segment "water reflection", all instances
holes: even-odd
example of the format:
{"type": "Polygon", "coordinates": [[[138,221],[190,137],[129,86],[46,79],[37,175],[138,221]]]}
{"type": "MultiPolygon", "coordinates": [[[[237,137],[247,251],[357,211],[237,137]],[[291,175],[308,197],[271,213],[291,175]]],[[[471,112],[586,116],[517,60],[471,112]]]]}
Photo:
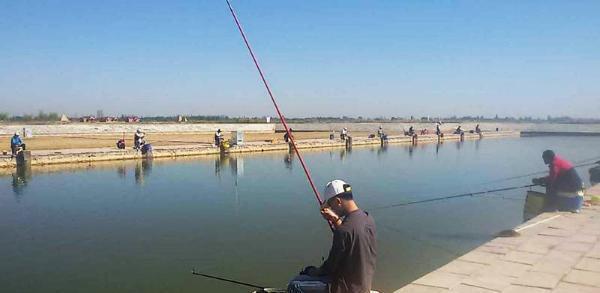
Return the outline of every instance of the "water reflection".
{"type": "Polygon", "coordinates": [[[386,143],[382,144],[381,145],[377,150],[377,154],[378,156],[382,156],[384,154],[388,151],[388,144],[386,143]]]}
{"type": "Polygon", "coordinates": [[[456,149],[459,150],[460,150],[463,145],[464,141],[459,140],[457,141],[456,142],[456,149]]]}
{"type": "Polygon", "coordinates": [[[144,185],[145,177],[149,176],[151,173],[152,169],[153,159],[149,157],[137,162],[136,161],[135,172],[135,181],[137,185],[142,186],[144,185]]]}
{"type": "Polygon", "coordinates": [[[439,152],[440,149],[443,144],[443,141],[439,140],[438,141],[438,142],[435,147],[436,158],[438,156],[439,152]]]}
{"type": "MultiPolygon", "coordinates": [[[[215,160],[215,174],[220,181],[223,169],[229,167],[231,174],[234,179],[233,185],[234,201],[234,209],[237,215],[240,211],[240,206],[241,208],[238,186],[238,179],[242,177],[244,173],[244,161],[243,157],[239,157],[228,154],[221,153],[215,160]]],[[[293,153],[290,157],[290,161],[293,160],[293,153]]],[[[290,169],[291,167],[291,161],[290,162],[290,169]]]]}
{"type": "Polygon", "coordinates": [[[124,179],[125,177],[126,179],[127,170],[125,164],[118,166],[116,170],[119,177],[124,179]]]}
{"type": "Polygon", "coordinates": [[[340,160],[343,161],[351,154],[352,150],[352,148],[350,147],[346,148],[344,148],[340,150],[340,160]]]}
{"type": "MultiPolygon", "coordinates": [[[[318,260],[329,243],[327,229],[315,214],[312,198],[306,198],[303,193],[310,193],[301,174],[284,171],[290,161],[292,168],[300,168],[293,157],[285,159],[285,151],[266,154],[244,154],[233,157],[205,156],[192,159],[158,160],[149,174],[149,161],[128,161],[120,163],[93,164],[96,168],[84,168],[80,163],[72,173],[69,167],[32,168],[35,178],[29,179],[24,170],[7,169],[2,185],[0,207],[3,238],[11,241],[0,241],[0,259],[6,260],[0,270],[12,273],[0,278],[4,292],[73,292],[73,279],[83,280],[75,291],[95,292],[99,291],[128,292],[145,280],[141,291],[156,293],[160,291],[198,292],[198,282],[192,282],[184,272],[195,265],[216,274],[239,275],[261,268],[254,281],[282,286],[305,260],[318,260]],[[21,263],[36,270],[36,282],[30,282],[31,276],[10,263],[21,263]],[[15,203],[10,183],[25,195],[20,203],[15,203]],[[136,166],[139,179],[143,175],[146,189],[134,183],[136,166]],[[109,260],[122,259],[117,270],[109,260]],[[140,191],[146,196],[143,201],[135,200],[140,191]],[[245,245],[259,238],[262,245],[245,245]],[[231,174],[238,176],[243,173],[236,186],[231,174]],[[163,196],[165,189],[179,196],[163,196]],[[57,253],[57,245],[67,247],[57,253]],[[285,229],[292,222],[295,229],[285,229]],[[286,246],[277,242],[285,238],[286,246]]],[[[430,195],[451,194],[489,189],[473,184],[540,170],[545,167],[539,159],[539,152],[550,145],[573,160],[593,157],[599,142],[598,138],[573,142],[558,138],[516,138],[501,140],[487,140],[481,143],[480,155],[473,155],[473,141],[466,141],[459,154],[451,140],[438,145],[421,143],[422,150],[413,145],[413,160],[408,159],[408,144],[379,148],[379,143],[370,151],[365,147],[357,147],[351,155],[343,147],[305,153],[309,166],[320,179],[332,174],[347,178],[368,195],[360,198],[361,205],[368,209],[390,203],[423,199],[430,195]],[[349,158],[340,166],[339,157],[349,158]]],[[[375,286],[383,292],[391,292],[417,278],[425,271],[432,270],[486,240],[484,236],[515,227],[523,218],[523,190],[500,193],[502,197],[495,200],[467,198],[413,206],[408,208],[385,211],[372,211],[378,225],[380,251],[375,286]],[[384,227],[390,225],[400,233],[384,227]]],[[[206,282],[201,284],[206,292],[239,292],[237,287],[228,288],[206,282]]],[[[510,181],[488,187],[494,188],[522,184],[510,181]]]]}
{"type": "Polygon", "coordinates": [[[290,152],[286,153],[283,160],[285,165],[286,169],[292,170],[293,168],[293,163],[295,155],[295,152],[290,152]]]}
{"type": "Polygon", "coordinates": [[[414,154],[414,151],[416,144],[417,143],[409,145],[408,150],[410,159],[411,157],[411,160],[414,154]]]}
{"type": "Polygon", "coordinates": [[[227,154],[220,154],[215,160],[215,175],[220,177],[222,170],[228,166],[232,174],[235,178],[243,176],[244,170],[244,161],[242,157],[238,157],[227,154]]]}
{"type": "Polygon", "coordinates": [[[23,195],[24,191],[32,177],[31,169],[31,165],[25,164],[21,165],[19,164],[16,168],[15,172],[12,173],[12,183],[11,183],[15,198],[18,203],[23,195]]]}

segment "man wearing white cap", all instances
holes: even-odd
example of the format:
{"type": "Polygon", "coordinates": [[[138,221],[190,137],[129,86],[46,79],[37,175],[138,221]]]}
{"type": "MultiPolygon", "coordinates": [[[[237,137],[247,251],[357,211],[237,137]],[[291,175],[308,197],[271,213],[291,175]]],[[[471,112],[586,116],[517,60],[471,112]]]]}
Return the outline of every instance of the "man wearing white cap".
{"type": "Polygon", "coordinates": [[[376,263],[376,232],[374,220],[368,213],[361,210],[354,201],[351,186],[342,180],[333,180],[326,185],[324,195],[326,200],[321,207],[321,213],[324,218],[333,224],[334,228],[333,242],[327,260],[318,268],[311,266],[307,267],[302,271],[300,276],[291,281],[288,287],[288,292],[366,293],[370,291],[376,263]]]}
{"type": "Polygon", "coordinates": [[[141,129],[137,129],[136,133],[134,135],[134,149],[139,150],[140,150],[144,143],[144,140],[145,134],[141,129]]]}

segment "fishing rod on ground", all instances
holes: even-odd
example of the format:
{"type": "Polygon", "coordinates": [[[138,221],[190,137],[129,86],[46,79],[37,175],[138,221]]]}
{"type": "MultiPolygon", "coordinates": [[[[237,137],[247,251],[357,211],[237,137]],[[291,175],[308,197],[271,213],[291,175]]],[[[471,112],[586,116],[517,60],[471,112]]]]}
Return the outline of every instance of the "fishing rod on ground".
{"type": "Polygon", "coordinates": [[[515,186],[507,187],[495,189],[481,191],[464,193],[448,196],[443,196],[430,198],[422,200],[413,201],[394,204],[374,208],[371,210],[379,210],[391,208],[396,207],[406,206],[424,203],[453,199],[487,194],[492,194],[497,192],[513,190],[527,188],[535,186],[538,186],[538,184],[527,184],[529,185],[515,186]]]}
{"type": "MultiPolygon", "coordinates": [[[[258,72],[264,86],[273,104],[279,118],[284,128],[291,145],[293,148],[303,169],[310,186],[320,207],[324,202],[319,193],[314,183],[309,170],[299,150],[287,124],[284,115],[282,114],[269,85],[249,42],[237,16],[229,0],[225,0],[246,47],[258,72]]],[[[332,231],[334,230],[333,223],[328,222],[329,226],[332,231]]]]}
{"type": "Polygon", "coordinates": [[[267,289],[268,287],[258,285],[250,283],[235,280],[216,276],[211,275],[198,272],[194,269],[191,270],[192,275],[200,276],[211,279],[230,283],[253,288],[263,290],[267,289]]]}

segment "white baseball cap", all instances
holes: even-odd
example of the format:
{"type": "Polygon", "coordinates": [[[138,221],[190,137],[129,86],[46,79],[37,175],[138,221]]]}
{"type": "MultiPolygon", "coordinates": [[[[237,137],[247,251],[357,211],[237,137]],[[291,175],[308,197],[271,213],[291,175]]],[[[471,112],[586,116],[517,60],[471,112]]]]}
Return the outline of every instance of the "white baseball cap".
{"type": "Polygon", "coordinates": [[[16,136],[20,136],[19,132],[15,132],[14,135],[16,136]]]}
{"type": "Polygon", "coordinates": [[[342,180],[336,179],[326,184],[324,191],[324,196],[326,201],[327,200],[340,194],[348,192],[351,192],[352,190],[351,186],[349,184],[342,180]]]}

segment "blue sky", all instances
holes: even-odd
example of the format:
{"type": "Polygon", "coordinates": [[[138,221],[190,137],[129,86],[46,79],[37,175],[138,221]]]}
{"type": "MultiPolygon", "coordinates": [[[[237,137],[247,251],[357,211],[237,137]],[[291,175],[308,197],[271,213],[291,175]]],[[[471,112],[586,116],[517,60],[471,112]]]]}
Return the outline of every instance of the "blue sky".
{"type": "MultiPolygon", "coordinates": [[[[348,115],[352,116],[493,115],[525,116],[568,115],[578,117],[600,117],[600,1],[282,1],[232,0],[234,5],[284,112],[289,116],[348,115]]],[[[0,112],[34,113],[40,110],[80,114],[95,113],[99,108],[110,114],[131,113],[146,115],[179,114],[275,115],[273,109],[237,31],[224,1],[18,1],[0,0],[0,112]]]]}

